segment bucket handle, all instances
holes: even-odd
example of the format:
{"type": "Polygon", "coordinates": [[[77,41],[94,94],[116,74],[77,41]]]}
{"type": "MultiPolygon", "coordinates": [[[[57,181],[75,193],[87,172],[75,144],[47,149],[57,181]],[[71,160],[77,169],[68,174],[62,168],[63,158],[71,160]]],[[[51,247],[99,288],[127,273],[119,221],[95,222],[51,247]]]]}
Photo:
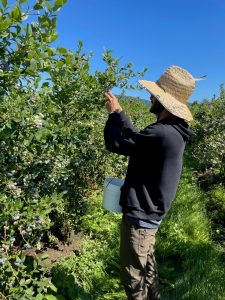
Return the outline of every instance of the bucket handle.
{"type": "Polygon", "coordinates": [[[115,179],[113,177],[108,183],[106,186],[106,189],[110,183],[115,179]]]}

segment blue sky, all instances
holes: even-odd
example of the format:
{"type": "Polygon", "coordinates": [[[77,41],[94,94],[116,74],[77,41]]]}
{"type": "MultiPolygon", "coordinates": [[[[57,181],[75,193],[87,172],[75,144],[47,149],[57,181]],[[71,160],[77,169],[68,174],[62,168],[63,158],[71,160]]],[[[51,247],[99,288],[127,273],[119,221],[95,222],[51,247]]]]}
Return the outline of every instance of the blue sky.
{"type": "MultiPolygon", "coordinates": [[[[207,74],[207,80],[197,82],[196,89],[188,102],[210,99],[215,95],[219,95],[220,85],[225,83],[225,0],[172,0],[168,1],[164,0],[153,1],[149,0],[136,1],[132,0],[68,0],[59,13],[57,27],[59,37],[53,46],[60,46],[76,50],[78,40],[82,40],[84,45],[84,52],[88,54],[93,51],[91,62],[92,71],[106,68],[101,56],[105,48],[113,50],[114,57],[122,57],[121,63],[133,62],[135,71],[140,71],[147,67],[148,71],[142,79],[156,81],[167,68],[172,65],[177,65],[186,69],[195,77],[207,74]]],[[[149,93],[143,90],[139,91],[127,90],[126,94],[143,98],[149,99],[149,93]]],[[[27,0],[32,5],[36,0],[27,0]]],[[[15,0],[8,0],[9,3],[15,3],[15,0]]],[[[116,87],[113,92],[120,93],[116,87]]],[[[52,4],[54,0],[49,0],[52,4]]]]}
{"type": "MultiPolygon", "coordinates": [[[[145,67],[150,68],[143,79],[155,81],[169,65],[178,65],[186,69],[195,77],[207,74],[207,80],[198,82],[196,89],[189,101],[210,99],[214,94],[218,95],[220,84],[225,83],[225,0],[194,0],[184,1],[172,0],[168,1],[159,0],[155,1],[145,0],[140,1],[126,0],[69,0],[62,9],[59,14],[57,29],[59,34],[59,38],[56,44],[61,45],[75,50],[78,39],[84,41],[84,50],[87,54],[92,50],[94,55],[91,61],[93,70],[105,68],[101,60],[101,54],[104,48],[112,49],[115,56],[122,57],[121,62],[133,62],[135,71],[141,70],[145,67]]],[[[127,95],[137,95],[143,98],[148,98],[148,93],[144,91],[133,92],[128,90],[127,95]]],[[[114,92],[119,92],[115,88],[114,92]]]]}
{"type": "MultiPolygon", "coordinates": [[[[170,65],[177,65],[186,69],[195,77],[207,74],[207,80],[198,82],[196,89],[189,101],[210,99],[214,94],[218,95],[220,84],[225,83],[225,1],[219,0],[197,0],[181,1],[175,0],[165,1],[159,0],[155,1],[145,0],[140,1],[116,0],[69,0],[62,9],[59,14],[57,28],[59,35],[56,45],[60,45],[75,50],[79,39],[84,42],[84,50],[87,54],[92,50],[94,55],[91,61],[92,68],[103,70],[104,64],[101,60],[101,54],[104,48],[112,49],[115,56],[122,57],[121,63],[133,62],[135,70],[139,71],[146,67],[150,68],[143,79],[155,81],[170,65]]],[[[127,95],[136,95],[148,99],[148,93],[144,91],[133,92],[128,90],[127,95]]],[[[119,92],[116,88],[113,92],[119,92]]]]}

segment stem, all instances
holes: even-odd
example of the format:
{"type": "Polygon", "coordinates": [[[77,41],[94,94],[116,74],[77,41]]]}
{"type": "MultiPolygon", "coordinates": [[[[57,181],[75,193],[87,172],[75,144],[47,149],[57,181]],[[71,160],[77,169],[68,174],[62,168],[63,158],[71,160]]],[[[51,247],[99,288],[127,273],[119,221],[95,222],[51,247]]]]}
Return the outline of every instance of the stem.
{"type": "Polygon", "coordinates": [[[7,221],[5,221],[4,232],[4,241],[6,241],[7,233],[7,221]]]}
{"type": "Polygon", "coordinates": [[[1,291],[0,293],[0,297],[1,295],[2,299],[6,300],[5,299],[7,300],[7,297],[5,296],[4,295],[1,291]]]}
{"type": "MultiPolygon", "coordinates": [[[[8,262],[12,270],[13,274],[15,277],[19,285],[20,285],[20,282],[15,272],[14,271],[14,270],[8,258],[8,261],[8,262]]],[[[7,257],[9,257],[8,251],[6,249],[6,253],[7,257]]]]}
{"type": "Polygon", "coordinates": [[[12,270],[13,274],[15,277],[20,287],[20,283],[19,279],[16,274],[9,260],[8,262],[12,270]]]}
{"type": "Polygon", "coordinates": [[[21,230],[21,227],[18,227],[20,233],[24,242],[27,244],[28,242],[24,237],[21,230]]]}

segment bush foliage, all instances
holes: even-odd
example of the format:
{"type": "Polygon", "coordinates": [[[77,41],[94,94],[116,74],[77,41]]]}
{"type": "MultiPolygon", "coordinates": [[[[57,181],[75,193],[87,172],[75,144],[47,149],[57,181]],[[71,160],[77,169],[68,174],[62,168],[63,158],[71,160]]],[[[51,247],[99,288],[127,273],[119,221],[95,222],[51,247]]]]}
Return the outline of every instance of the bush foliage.
{"type": "MultiPolygon", "coordinates": [[[[49,1],[39,0],[31,8],[27,0],[20,0],[9,6],[7,0],[2,0],[0,8],[0,37],[1,41],[0,52],[0,147],[1,151],[0,158],[2,171],[0,177],[1,198],[0,233],[1,244],[0,263],[4,271],[3,275],[12,279],[10,285],[1,281],[1,289],[3,294],[7,295],[15,292],[19,283],[15,278],[18,274],[13,262],[19,260],[25,278],[26,269],[30,267],[25,265],[25,261],[21,255],[18,259],[16,254],[23,255],[24,250],[33,247],[41,250],[45,244],[54,240],[51,229],[57,227],[56,237],[66,240],[71,230],[85,211],[85,198],[103,180],[105,171],[109,165],[107,154],[104,150],[101,125],[107,114],[101,110],[104,103],[103,93],[114,86],[125,88],[129,85],[129,78],[136,76],[142,76],[144,72],[134,73],[131,64],[120,66],[119,59],[113,57],[111,51],[106,50],[102,57],[107,66],[102,72],[96,71],[91,74],[89,63],[91,55],[85,55],[82,50],[82,42],[78,42],[78,47],[75,52],[62,47],[54,48],[51,43],[57,39],[56,24],[58,11],[66,1],[62,0],[49,1]]],[[[30,288],[29,300],[37,296],[33,280],[18,289],[18,298],[30,288]]]]}
{"type": "Polygon", "coordinates": [[[225,182],[225,110],[225,91],[222,84],[221,87],[220,94],[217,98],[215,97],[210,101],[204,101],[201,103],[193,103],[191,107],[193,111],[195,120],[194,126],[195,134],[196,134],[193,142],[193,146],[191,150],[191,155],[196,162],[195,168],[200,172],[199,177],[202,179],[204,187],[207,189],[207,185],[216,184],[225,182]]]}

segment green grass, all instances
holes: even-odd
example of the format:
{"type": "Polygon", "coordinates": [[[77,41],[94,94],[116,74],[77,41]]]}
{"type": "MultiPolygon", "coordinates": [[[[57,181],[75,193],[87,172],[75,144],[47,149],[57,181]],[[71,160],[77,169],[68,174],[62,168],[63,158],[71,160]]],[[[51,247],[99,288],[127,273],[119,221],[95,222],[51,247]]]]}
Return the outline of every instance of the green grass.
{"type": "MultiPolygon", "coordinates": [[[[206,198],[197,185],[190,169],[184,168],[178,191],[170,211],[161,225],[157,235],[156,250],[161,287],[162,300],[179,300],[183,299],[196,300],[225,300],[225,282],[224,253],[220,247],[211,241],[211,226],[206,215],[205,208],[206,198]]],[[[119,279],[119,259],[118,255],[119,237],[119,227],[121,215],[106,212],[101,207],[102,195],[101,191],[94,194],[89,200],[89,212],[83,218],[83,231],[86,235],[86,239],[83,245],[80,256],[71,255],[59,263],[55,270],[55,282],[63,276],[65,282],[57,285],[62,294],[67,295],[64,299],[122,300],[126,299],[124,292],[119,279]],[[68,299],[68,288],[72,293],[68,299]]]]}
{"type": "Polygon", "coordinates": [[[177,194],[170,211],[161,226],[159,232],[157,243],[157,255],[162,286],[162,299],[166,300],[169,299],[211,300],[225,299],[225,279],[224,256],[223,249],[211,241],[211,225],[206,215],[205,204],[207,200],[205,196],[196,185],[196,182],[189,169],[184,168],[182,179],[177,194]]]}

